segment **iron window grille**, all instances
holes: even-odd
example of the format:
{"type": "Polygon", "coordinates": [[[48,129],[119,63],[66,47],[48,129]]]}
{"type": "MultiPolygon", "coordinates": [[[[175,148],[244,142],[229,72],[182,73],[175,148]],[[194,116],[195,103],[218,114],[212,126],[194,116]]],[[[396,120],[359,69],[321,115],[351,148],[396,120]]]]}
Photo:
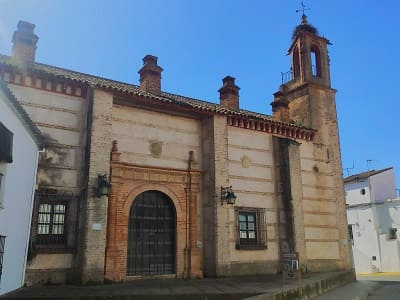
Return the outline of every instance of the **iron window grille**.
{"type": "Polygon", "coordinates": [[[0,236],[0,283],[1,281],[3,265],[3,259],[5,247],[5,238],[7,237],[3,236],[0,236]]]}
{"type": "Polygon", "coordinates": [[[37,202],[37,217],[35,227],[35,237],[36,245],[47,245],[52,246],[54,245],[65,246],[67,242],[67,228],[68,212],[70,201],[75,198],[72,192],[51,190],[42,190],[37,192],[36,196],[37,202]]]}
{"type": "Polygon", "coordinates": [[[265,209],[253,208],[237,207],[235,213],[236,213],[237,227],[237,238],[236,249],[249,249],[253,250],[260,249],[266,249],[266,239],[265,216],[265,209]]]}

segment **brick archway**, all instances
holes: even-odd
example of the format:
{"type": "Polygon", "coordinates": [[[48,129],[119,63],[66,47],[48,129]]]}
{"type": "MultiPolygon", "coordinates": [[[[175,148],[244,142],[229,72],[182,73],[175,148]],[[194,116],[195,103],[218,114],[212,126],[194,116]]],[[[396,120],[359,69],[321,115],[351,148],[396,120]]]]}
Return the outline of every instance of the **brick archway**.
{"type": "Polygon", "coordinates": [[[187,187],[187,170],[152,168],[111,161],[111,179],[112,189],[108,204],[107,243],[105,258],[105,279],[112,281],[123,281],[137,278],[137,276],[127,276],[128,229],[130,208],[137,196],[146,191],[151,190],[159,191],[167,195],[172,201],[176,211],[176,257],[175,268],[176,272],[173,276],[178,278],[193,277],[202,277],[200,256],[200,252],[196,244],[197,239],[195,236],[192,241],[187,239],[189,230],[196,233],[197,222],[195,209],[199,190],[200,172],[192,172],[193,185],[189,194],[187,187]]]}
{"type": "Polygon", "coordinates": [[[181,203],[180,205],[179,197],[175,191],[168,186],[167,185],[163,185],[151,183],[144,183],[132,189],[127,196],[123,206],[124,211],[129,211],[129,210],[137,196],[138,196],[144,192],[151,190],[156,190],[161,192],[167,195],[172,201],[175,207],[176,213],[177,215],[182,213],[181,203]]]}

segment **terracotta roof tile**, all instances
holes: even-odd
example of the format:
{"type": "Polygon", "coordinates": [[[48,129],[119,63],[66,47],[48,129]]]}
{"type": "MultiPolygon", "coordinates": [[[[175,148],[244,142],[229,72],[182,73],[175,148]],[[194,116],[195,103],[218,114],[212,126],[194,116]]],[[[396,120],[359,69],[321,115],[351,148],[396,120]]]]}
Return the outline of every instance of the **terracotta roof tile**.
{"type": "MultiPolygon", "coordinates": [[[[125,83],[91,75],[52,66],[39,63],[35,63],[33,69],[35,72],[43,72],[50,75],[84,83],[94,87],[101,88],[110,89],[117,92],[127,93],[144,97],[166,103],[170,103],[183,106],[186,106],[196,110],[201,110],[221,114],[237,116],[270,122],[285,125],[289,127],[300,128],[311,131],[315,131],[314,129],[305,127],[292,123],[283,122],[278,120],[274,120],[271,116],[241,109],[237,111],[227,109],[215,103],[183,96],[165,92],[162,92],[158,95],[153,94],[143,91],[141,91],[137,85],[125,83]]],[[[0,55],[0,64],[13,66],[11,62],[11,57],[4,55],[0,55]]]]}

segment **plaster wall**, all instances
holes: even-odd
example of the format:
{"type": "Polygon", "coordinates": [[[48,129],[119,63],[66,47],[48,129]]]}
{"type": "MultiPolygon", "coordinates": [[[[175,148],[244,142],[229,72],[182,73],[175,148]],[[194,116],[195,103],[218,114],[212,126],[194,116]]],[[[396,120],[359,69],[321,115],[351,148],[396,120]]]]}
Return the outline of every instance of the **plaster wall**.
{"type": "Polygon", "coordinates": [[[370,273],[381,270],[379,238],[374,225],[374,219],[371,207],[364,208],[348,209],[347,213],[348,223],[352,226],[353,234],[353,246],[352,244],[355,269],[357,273],[370,273]]]}
{"type": "Polygon", "coordinates": [[[73,254],[39,254],[33,258],[31,263],[30,265],[30,269],[34,270],[47,269],[57,269],[57,268],[61,269],[70,268],[71,265],[73,261],[73,254]]]}
{"type": "Polygon", "coordinates": [[[279,259],[278,230],[278,216],[279,212],[276,201],[275,194],[274,161],[272,145],[272,135],[240,128],[228,126],[228,145],[229,185],[232,185],[234,191],[237,197],[235,207],[243,207],[260,208],[265,209],[265,219],[260,221],[263,222],[267,232],[267,236],[266,241],[267,249],[259,250],[252,250],[236,249],[237,238],[235,213],[232,207],[229,212],[229,235],[230,259],[233,265],[238,263],[251,265],[261,263],[272,262],[273,267],[270,270],[266,269],[265,272],[269,272],[276,267],[276,263],[279,259]]]}
{"type": "Polygon", "coordinates": [[[194,157],[195,163],[192,168],[198,169],[201,164],[201,150],[200,146],[201,132],[201,125],[199,120],[136,108],[116,105],[114,103],[112,119],[113,120],[112,129],[113,139],[118,140],[118,148],[121,153],[120,161],[143,166],[153,166],[169,168],[186,169],[188,165],[189,151],[194,151],[194,157]]]}
{"type": "Polygon", "coordinates": [[[361,273],[369,273],[378,271],[385,272],[400,272],[400,239],[397,235],[394,239],[390,235],[390,228],[397,229],[397,233],[400,232],[400,227],[399,223],[400,217],[400,201],[398,198],[393,200],[384,202],[377,205],[361,206],[348,208],[347,212],[349,223],[353,230],[353,243],[352,243],[356,272],[361,273]],[[376,256],[376,261],[372,260],[372,256],[376,256]]]}
{"type": "Polygon", "coordinates": [[[0,120],[9,130],[13,132],[13,162],[8,164],[0,161],[0,166],[5,175],[2,182],[0,194],[2,206],[0,209],[0,235],[5,236],[5,246],[3,260],[3,268],[1,276],[0,289],[0,295],[23,286],[24,280],[25,268],[33,202],[38,156],[38,147],[20,120],[6,102],[6,96],[0,91],[0,120]]]}
{"type": "Polygon", "coordinates": [[[387,170],[387,171],[374,175],[369,178],[369,182],[371,189],[371,200],[375,202],[383,201],[387,199],[392,199],[396,198],[396,190],[394,170],[392,169],[387,170]]]}
{"type": "Polygon", "coordinates": [[[355,181],[347,183],[345,185],[346,204],[351,205],[366,203],[370,203],[371,201],[371,193],[368,179],[364,179],[366,180],[355,181]],[[362,194],[361,190],[364,190],[366,194],[362,194]]]}
{"type": "Polygon", "coordinates": [[[86,134],[86,126],[87,100],[82,98],[13,84],[9,84],[9,86],[31,118],[41,131],[45,137],[47,142],[47,151],[40,157],[38,175],[38,186],[43,187],[66,189],[78,193],[82,185],[84,165],[84,154],[86,134]]]}

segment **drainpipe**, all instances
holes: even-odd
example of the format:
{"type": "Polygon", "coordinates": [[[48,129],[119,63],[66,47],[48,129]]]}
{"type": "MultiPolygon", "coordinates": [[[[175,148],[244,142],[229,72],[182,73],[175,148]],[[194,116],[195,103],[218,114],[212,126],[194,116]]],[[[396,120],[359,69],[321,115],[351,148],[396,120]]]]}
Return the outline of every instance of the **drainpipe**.
{"type": "Polygon", "coordinates": [[[193,156],[194,152],[191,150],[189,153],[188,166],[187,173],[188,179],[186,189],[186,232],[185,255],[184,278],[188,278],[190,277],[191,269],[191,261],[190,244],[193,237],[190,228],[191,203],[192,183],[192,176],[191,172],[192,168],[193,156]]]}

